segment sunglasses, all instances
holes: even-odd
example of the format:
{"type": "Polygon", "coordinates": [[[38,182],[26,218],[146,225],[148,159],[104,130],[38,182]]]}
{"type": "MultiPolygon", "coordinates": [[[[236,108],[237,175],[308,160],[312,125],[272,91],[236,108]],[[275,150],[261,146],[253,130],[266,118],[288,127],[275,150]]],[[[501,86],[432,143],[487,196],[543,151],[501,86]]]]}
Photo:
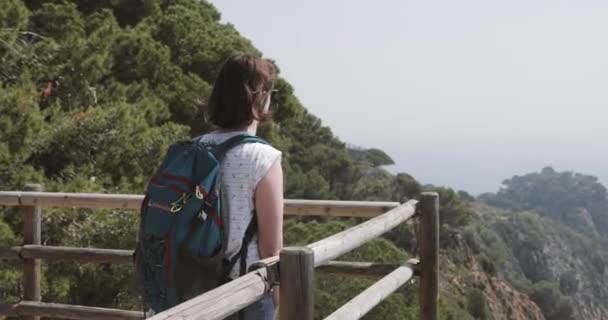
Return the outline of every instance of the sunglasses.
{"type": "Polygon", "coordinates": [[[254,94],[261,93],[268,93],[268,91],[271,95],[279,92],[279,90],[277,89],[272,89],[268,90],[259,90],[251,92],[254,94]]]}

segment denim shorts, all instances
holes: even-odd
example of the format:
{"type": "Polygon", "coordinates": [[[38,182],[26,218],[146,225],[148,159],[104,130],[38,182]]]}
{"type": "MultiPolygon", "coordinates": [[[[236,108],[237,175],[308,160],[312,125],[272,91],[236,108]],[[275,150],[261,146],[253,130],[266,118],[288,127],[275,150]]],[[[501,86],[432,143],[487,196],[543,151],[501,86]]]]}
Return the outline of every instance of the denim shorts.
{"type": "Polygon", "coordinates": [[[262,299],[255,303],[242,310],[244,315],[243,320],[274,320],[274,303],[271,294],[266,294],[262,299]]]}

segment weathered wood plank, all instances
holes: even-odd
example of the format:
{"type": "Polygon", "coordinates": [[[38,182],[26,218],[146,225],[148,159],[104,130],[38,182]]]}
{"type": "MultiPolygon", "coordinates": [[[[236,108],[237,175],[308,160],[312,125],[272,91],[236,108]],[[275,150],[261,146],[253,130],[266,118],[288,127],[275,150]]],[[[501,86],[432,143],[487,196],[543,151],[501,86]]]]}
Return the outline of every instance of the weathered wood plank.
{"type": "Polygon", "coordinates": [[[283,249],[280,254],[280,306],[279,310],[281,319],[306,320],[312,320],[314,317],[314,286],[313,282],[314,278],[314,254],[311,249],[304,247],[289,247],[283,249]]]}
{"type": "Polygon", "coordinates": [[[332,274],[350,276],[384,277],[392,272],[401,266],[401,264],[380,263],[362,262],[331,261],[316,268],[316,272],[327,274],[332,274]]]}
{"type": "MultiPolygon", "coordinates": [[[[336,257],[348,252],[366,242],[384,233],[410,218],[414,213],[415,200],[396,207],[397,203],[381,203],[361,202],[321,201],[307,200],[285,200],[286,209],[292,204],[291,211],[299,214],[349,216],[374,216],[393,206],[389,212],[336,235],[309,245],[315,255],[315,265],[321,265],[336,257]]],[[[159,314],[153,319],[167,319],[175,317],[186,319],[221,319],[234,313],[260,299],[267,290],[267,270],[263,268],[248,274],[217,289],[190,300],[172,309],[159,314]]],[[[133,195],[115,195],[20,192],[0,192],[0,205],[89,207],[93,208],[104,207],[134,209],[138,209],[143,196],[133,195]]],[[[46,248],[42,246],[22,247],[21,256],[28,258],[41,257],[53,259],[74,259],[92,261],[124,263],[130,262],[131,251],[87,248],[46,248]]],[[[14,256],[15,248],[2,251],[5,256],[14,256]]],[[[276,263],[279,257],[273,257],[270,262],[276,263]]]]}
{"type": "Polygon", "coordinates": [[[180,319],[220,320],[231,315],[261,299],[269,289],[266,279],[267,275],[266,269],[259,269],[234,280],[224,285],[185,302],[175,307],[158,314],[151,318],[151,320],[180,319]]]}
{"type": "Polygon", "coordinates": [[[289,199],[285,201],[285,207],[284,211],[286,215],[307,216],[327,216],[374,217],[380,215],[398,206],[399,202],[376,202],[354,201],[339,201],[317,200],[307,200],[289,199]]]}
{"type": "MultiPolygon", "coordinates": [[[[144,195],[120,194],[71,193],[39,192],[7,191],[0,191],[0,205],[7,206],[26,206],[59,207],[102,208],[127,209],[139,210],[144,195]]],[[[339,201],[286,199],[284,210],[285,215],[318,216],[374,217],[398,206],[398,202],[339,201]]]]}
{"type": "Polygon", "coordinates": [[[4,191],[0,193],[0,205],[9,206],[30,206],[53,207],[70,207],[93,208],[112,208],[135,209],[139,209],[141,202],[143,199],[143,195],[120,194],[77,193],[43,192],[4,191]]]}
{"type": "MultiPolygon", "coordinates": [[[[60,260],[120,264],[132,264],[132,250],[103,249],[95,248],[86,248],[66,247],[25,245],[27,246],[0,247],[0,259],[11,259],[16,260],[20,259],[19,254],[21,251],[23,257],[50,260],[60,260]]],[[[401,265],[397,264],[385,264],[365,262],[331,261],[318,267],[318,271],[322,273],[361,276],[383,277],[393,271],[401,265]]]]}
{"type": "Polygon", "coordinates": [[[13,308],[18,315],[25,316],[42,316],[50,318],[74,319],[78,320],[83,319],[99,320],[126,319],[143,319],[143,314],[142,312],[83,306],[49,303],[26,301],[21,301],[13,307],[13,308]]]}
{"type": "Polygon", "coordinates": [[[30,259],[61,260],[121,264],[132,264],[132,260],[133,250],[102,249],[96,248],[85,248],[67,247],[53,246],[31,245],[25,245],[23,246],[14,246],[10,247],[4,246],[0,246],[0,259],[8,259],[16,260],[21,258],[30,259]]]}
{"type": "Polygon", "coordinates": [[[88,248],[63,247],[51,246],[42,246],[26,245],[21,250],[21,256],[25,258],[36,258],[50,260],[72,260],[88,262],[110,263],[119,264],[133,264],[133,250],[122,250],[110,249],[88,248]]]}
{"type": "MultiPolygon", "coordinates": [[[[41,273],[40,259],[28,259],[24,261],[23,270],[23,299],[30,301],[41,301],[41,289],[40,285],[41,273]]],[[[23,231],[22,229],[24,244],[27,245],[41,245],[41,208],[36,205],[23,207],[23,231]]],[[[42,186],[38,184],[28,184],[24,187],[29,191],[38,192],[42,191],[42,186]]],[[[36,316],[22,316],[21,318],[25,320],[39,320],[40,318],[36,316]]]]}
{"type": "Polygon", "coordinates": [[[412,278],[413,274],[413,267],[407,264],[398,268],[365,290],[326,318],[324,320],[343,320],[360,319],[374,307],[412,278]]]}
{"type": "Polygon", "coordinates": [[[420,221],[419,246],[420,248],[420,279],[419,294],[420,320],[438,320],[438,271],[439,249],[439,198],[437,193],[431,192],[422,193],[421,201],[419,205],[420,221]]]}
{"type": "Polygon", "coordinates": [[[315,266],[319,266],[347,253],[367,242],[382,235],[412,217],[415,213],[416,200],[411,200],[389,211],[382,215],[369,220],[358,225],[306,246],[314,251],[315,261],[315,266]]]}
{"type": "Polygon", "coordinates": [[[21,250],[22,246],[0,246],[0,260],[15,260],[20,259],[19,254],[21,250]]]}
{"type": "MultiPolygon", "coordinates": [[[[409,219],[415,214],[417,201],[411,200],[381,215],[353,227],[306,246],[314,251],[315,261],[315,267],[321,266],[334,259],[342,255],[383,234],[409,219]]],[[[275,264],[280,260],[278,256],[272,257],[260,260],[256,264],[260,266],[267,266],[275,264]]]]}

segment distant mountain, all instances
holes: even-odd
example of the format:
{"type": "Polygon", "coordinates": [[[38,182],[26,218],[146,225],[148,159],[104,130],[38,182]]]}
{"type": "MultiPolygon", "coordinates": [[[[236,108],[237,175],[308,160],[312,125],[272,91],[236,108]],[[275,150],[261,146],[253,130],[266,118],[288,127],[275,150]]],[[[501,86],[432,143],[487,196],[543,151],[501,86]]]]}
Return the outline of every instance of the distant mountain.
{"type": "Polygon", "coordinates": [[[464,236],[471,246],[481,252],[485,251],[494,265],[514,286],[527,293],[541,307],[547,319],[608,319],[608,198],[605,187],[593,176],[570,172],[558,172],[548,166],[539,172],[514,177],[503,182],[505,186],[496,194],[485,194],[480,196],[473,209],[481,218],[476,227],[469,226],[464,236]],[[488,239],[486,233],[494,235],[488,239]]]}
{"type": "Polygon", "coordinates": [[[532,173],[521,176],[516,176],[503,182],[504,186],[495,194],[484,194],[479,198],[491,205],[507,209],[518,210],[531,210],[565,225],[583,234],[590,236],[608,237],[608,196],[605,188],[596,177],[572,172],[556,172],[552,167],[545,167],[538,173],[532,173]]]}

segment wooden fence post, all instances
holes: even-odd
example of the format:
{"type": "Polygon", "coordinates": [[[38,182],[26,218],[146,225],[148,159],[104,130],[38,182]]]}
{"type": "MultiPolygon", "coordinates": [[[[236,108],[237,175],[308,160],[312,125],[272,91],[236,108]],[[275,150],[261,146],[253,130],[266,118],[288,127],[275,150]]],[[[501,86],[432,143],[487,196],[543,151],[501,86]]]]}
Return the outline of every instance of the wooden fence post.
{"type": "MultiPolygon", "coordinates": [[[[24,259],[23,278],[23,300],[36,302],[41,301],[40,278],[41,278],[40,259],[24,259]]],[[[41,210],[40,206],[30,206],[26,207],[23,207],[23,235],[24,245],[30,245],[28,244],[41,245],[41,210]]],[[[24,187],[26,191],[42,191],[42,186],[39,184],[28,184],[24,187]]],[[[36,320],[41,318],[37,316],[22,316],[21,319],[36,320]]]]}
{"type": "Polygon", "coordinates": [[[280,260],[279,264],[280,274],[280,319],[287,320],[312,320],[314,316],[313,282],[314,276],[314,252],[310,249],[306,247],[289,247],[283,249],[280,254],[280,260]]]}
{"type": "Polygon", "coordinates": [[[420,261],[420,277],[419,296],[420,320],[438,320],[438,280],[439,236],[439,197],[437,193],[433,192],[423,192],[419,206],[420,231],[419,235],[420,261]]]}

